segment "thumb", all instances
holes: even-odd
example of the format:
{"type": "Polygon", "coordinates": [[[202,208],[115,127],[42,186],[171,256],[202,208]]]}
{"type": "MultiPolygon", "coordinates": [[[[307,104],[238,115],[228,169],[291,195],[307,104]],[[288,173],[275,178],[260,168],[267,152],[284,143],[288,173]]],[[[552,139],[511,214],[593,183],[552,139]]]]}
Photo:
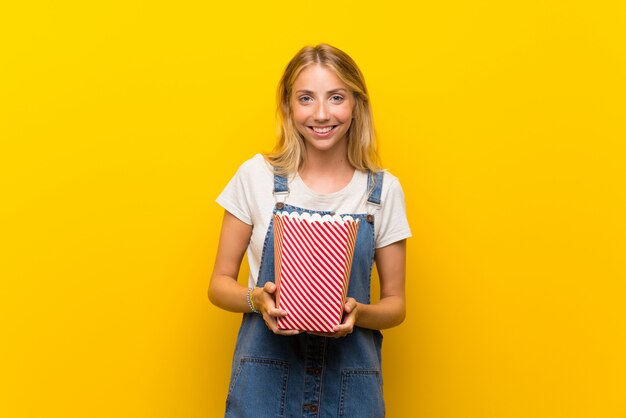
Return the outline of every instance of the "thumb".
{"type": "Polygon", "coordinates": [[[356,302],[356,300],[352,298],[348,298],[345,304],[345,311],[349,313],[355,309],[357,305],[356,302]]]}
{"type": "Polygon", "coordinates": [[[268,293],[274,293],[275,289],[276,291],[276,287],[275,283],[271,282],[266,282],[264,286],[264,291],[266,291],[268,293]]]}

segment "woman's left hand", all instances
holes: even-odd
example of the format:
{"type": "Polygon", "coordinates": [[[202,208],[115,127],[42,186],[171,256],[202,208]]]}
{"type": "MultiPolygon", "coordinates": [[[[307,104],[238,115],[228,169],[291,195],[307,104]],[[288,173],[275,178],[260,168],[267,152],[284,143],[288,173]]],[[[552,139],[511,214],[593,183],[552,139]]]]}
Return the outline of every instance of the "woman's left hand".
{"type": "Polygon", "coordinates": [[[323,332],[310,332],[310,334],[327,337],[334,338],[339,338],[344,337],[352,333],[359,313],[358,308],[358,304],[354,298],[349,297],[346,300],[344,307],[344,314],[342,323],[334,327],[334,332],[327,333],[323,332]]]}

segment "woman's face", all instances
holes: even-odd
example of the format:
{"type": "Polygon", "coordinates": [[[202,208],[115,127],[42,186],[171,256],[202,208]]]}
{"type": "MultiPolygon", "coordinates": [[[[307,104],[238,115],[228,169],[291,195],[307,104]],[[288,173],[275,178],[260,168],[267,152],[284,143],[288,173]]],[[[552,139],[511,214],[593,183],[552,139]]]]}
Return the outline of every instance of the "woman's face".
{"type": "Polygon", "coordinates": [[[354,96],[347,86],[336,76],[334,72],[319,64],[315,64],[304,69],[295,80],[292,91],[291,104],[293,115],[293,121],[297,129],[304,139],[307,149],[313,148],[319,151],[329,151],[346,147],[346,134],[351,125],[354,106],[354,96]]]}

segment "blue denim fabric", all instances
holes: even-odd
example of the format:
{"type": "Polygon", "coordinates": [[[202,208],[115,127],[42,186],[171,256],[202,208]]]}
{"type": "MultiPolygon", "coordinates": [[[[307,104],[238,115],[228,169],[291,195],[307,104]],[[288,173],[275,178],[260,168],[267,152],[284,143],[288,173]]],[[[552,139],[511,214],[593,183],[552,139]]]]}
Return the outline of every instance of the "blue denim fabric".
{"type": "MultiPolygon", "coordinates": [[[[385,411],[382,389],[381,356],[382,335],[379,331],[356,327],[351,335],[338,339],[315,336],[305,333],[289,337],[273,334],[266,326],[260,314],[244,314],[238,335],[229,390],[226,405],[226,417],[245,418],[249,417],[260,418],[325,417],[376,418],[384,417],[385,411]]],[[[360,220],[347,295],[362,303],[370,303],[370,283],[375,251],[374,230],[374,218],[365,214],[349,214],[360,220]]],[[[274,279],[274,226],[271,220],[265,239],[258,282],[258,287],[274,279]]],[[[368,175],[368,205],[380,205],[383,172],[368,175]]],[[[288,193],[286,178],[275,176],[275,193],[288,193]]],[[[314,211],[285,204],[280,211],[333,214],[329,212],[314,211]]]]}

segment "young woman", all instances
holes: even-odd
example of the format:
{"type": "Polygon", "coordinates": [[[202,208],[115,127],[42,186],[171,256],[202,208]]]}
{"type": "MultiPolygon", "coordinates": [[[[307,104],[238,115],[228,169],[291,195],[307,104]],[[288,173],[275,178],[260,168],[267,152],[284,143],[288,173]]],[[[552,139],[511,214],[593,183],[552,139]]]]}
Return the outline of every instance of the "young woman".
{"type": "Polygon", "coordinates": [[[225,209],[218,251],[209,290],[210,301],[223,309],[244,314],[237,341],[226,407],[226,417],[383,417],[385,413],[382,389],[381,358],[382,329],[399,325],[405,318],[405,239],[411,236],[406,216],[402,189],[396,177],[380,169],[374,146],[374,133],[370,103],[363,76],[354,61],[344,52],[326,44],[301,49],[287,65],[278,89],[278,113],[281,130],[275,150],[267,155],[257,155],[243,163],[216,201],[225,209]],[[342,322],[330,333],[278,329],[277,319],[290,314],[276,306],[273,214],[279,211],[349,215],[360,220],[342,322]],[[370,304],[370,280],[374,259],[380,279],[380,300],[370,304]],[[237,281],[240,265],[247,248],[250,267],[248,286],[243,288],[237,281]]]}

